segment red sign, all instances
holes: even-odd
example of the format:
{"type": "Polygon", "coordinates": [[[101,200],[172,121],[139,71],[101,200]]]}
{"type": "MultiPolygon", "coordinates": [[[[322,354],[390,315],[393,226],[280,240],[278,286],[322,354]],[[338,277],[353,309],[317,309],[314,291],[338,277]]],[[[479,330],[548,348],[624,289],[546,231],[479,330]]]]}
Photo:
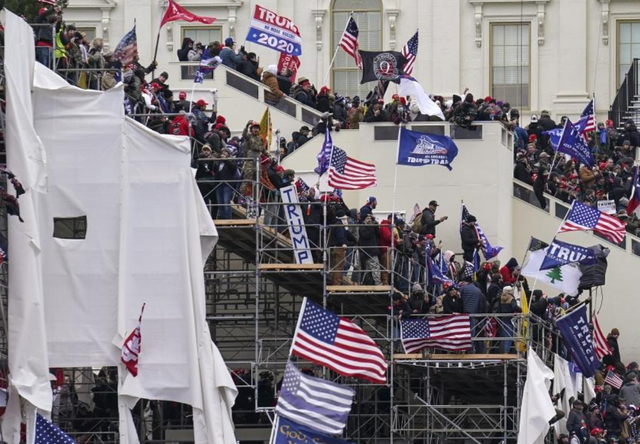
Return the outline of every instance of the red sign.
{"type": "Polygon", "coordinates": [[[278,62],[278,73],[282,72],[283,69],[290,69],[292,73],[290,77],[291,83],[295,82],[296,74],[297,76],[297,71],[300,65],[300,61],[298,57],[290,54],[281,53],[278,62]]]}

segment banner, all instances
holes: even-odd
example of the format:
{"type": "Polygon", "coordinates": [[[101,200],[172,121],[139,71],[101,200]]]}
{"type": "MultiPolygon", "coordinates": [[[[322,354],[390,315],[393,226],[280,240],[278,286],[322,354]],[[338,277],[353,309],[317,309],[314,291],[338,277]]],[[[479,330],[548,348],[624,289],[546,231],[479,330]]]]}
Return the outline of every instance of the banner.
{"type": "Polygon", "coordinates": [[[578,289],[582,273],[579,266],[575,264],[571,264],[555,267],[549,270],[541,271],[540,268],[546,255],[547,248],[534,251],[530,251],[528,260],[523,267],[521,273],[523,276],[530,277],[555,288],[569,295],[577,295],[578,289]]]}
{"type": "Polygon", "coordinates": [[[458,148],[451,138],[446,136],[442,136],[407,130],[406,128],[401,128],[400,132],[397,163],[399,165],[413,166],[436,165],[442,165],[452,171],[451,163],[458,154],[458,148]]]}
{"type": "Polygon", "coordinates": [[[287,69],[291,70],[291,75],[289,78],[293,84],[294,83],[297,75],[297,72],[301,64],[300,60],[297,56],[290,54],[284,53],[280,53],[277,68],[279,74],[284,70],[282,69],[287,69]]]}
{"type": "Polygon", "coordinates": [[[274,444],[351,444],[350,442],[314,431],[297,423],[282,417],[278,416],[276,423],[274,425],[276,429],[275,437],[273,441],[274,444]]]}
{"type": "Polygon", "coordinates": [[[616,214],[616,208],[615,201],[613,200],[602,200],[597,202],[598,206],[597,205],[598,210],[607,214],[616,214]]]}
{"type": "Polygon", "coordinates": [[[287,222],[289,226],[290,236],[293,246],[294,256],[297,264],[313,264],[313,260],[311,255],[310,246],[307,234],[301,206],[299,204],[298,197],[294,184],[280,189],[282,200],[285,205],[284,209],[286,216],[287,222]]]}
{"type": "Polygon", "coordinates": [[[399,82],[399,76],[403,74],[403,70],[406,60],[400,52],[392,51],[378,52],[364,51],[360,50],[359,52],[362,59],[362,77],[361,84],[374,81],[392,81],[399,82]]]}
{"type": "Polygon", "coordinates": [[[302,42],[298,28],[293,23],[290,19],[280,16],[273,12],[256,4],[246,40],[252,42],[262,45],[280,52],[297,56],[301,56],[301,46],[302,42]]]}
{"type": "Polygon", "coordinates": [[[579,263],[583,265],[588,265],[597,263],[597,259],[593,250],[592,249],[559,241],[554,239],[546,251],[545,257],[541,265],[540,270],[546,270],[574,263],[579,263]]]}
{"type": "Polygon", "coordinates": [[[593,167],[595,161],[592,153],[589,147],[583,138],[581,132],[567,118],[558,144],[557,151],[575,157],[580,162],[590,167],[593,167]]]}
{"type": "Polygon", "coordinates": [[[587,310],[586,305],[582,305],[581,307],[564,316],[556,321],[566,347],[571,353],[574,362],[580,369],[584,377],[588,378],[593,376],[599,367],[599,362],[595,354],[592,336],[587,318],[587,310]]]}

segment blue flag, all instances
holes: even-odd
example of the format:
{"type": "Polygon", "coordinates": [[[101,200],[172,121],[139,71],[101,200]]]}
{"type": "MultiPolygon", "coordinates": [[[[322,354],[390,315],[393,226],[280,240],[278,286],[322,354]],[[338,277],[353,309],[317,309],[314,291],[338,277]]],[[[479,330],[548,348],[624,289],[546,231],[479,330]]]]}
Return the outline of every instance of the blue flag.
{"type": "Polygon", "coordinates": [[[329,166],[329,162],[332,154],[333,148],[333,144],[331,135],[328,127],[327,127],[323,144],[321,150],[316,157],[318,162],[318,166],[314,170],[317,174],[321,176],[328,170],[329,166]]]}
{"type": "Polygon", "coordinates": [[[194,77],[194,83],[203,84],[205,74],[213,72],[216,68],[222,64],[222,59],[218,56],[211,56],[207,47],[201,57],[200,63],[197,71],[194,77]]]}
{"type": "Polygon", "coordinates": [[[452,171],[451,164],[458,154],[458,148],[451,138],[446,136],[442,136],[407,130],[406,128],[401,128],[400,131],[397,162],[398,165],[414,166],[435,165],[442,165],[452,171]]]}
{"type": "Polygon", "coordinates": [[[454,281],[449,278],[443,273],[441,268],[437,265],[434,262],[428,255],[426,259],[428,266],[429,284],[438,284],[449,285],[458,288],[454,281]]]}
{"type": "Polygon", "coordinates": [[[560,138],[557,149],[558,152],[564,153],[576,158],[580,162],[589,166],[589,167],[593,167],[594,163],[594,159],[590,149],[584,139],[579,129],[577,128],[567,119],[560,138]]]}
{"type": "Polygon", "coordinates": [[[587,312],[586,305],[582,305],[581,307],[562,317],[556,321],[557,326],[561,333],[563,341],[566,347],[571,353],[574,362],[580,369],[584,377],[588,378],[593,376],[599,367],[599,361],[595,355],[593,339],[587,318],[587,312]]]}
{"type": "Polygon", "coordinates": [[[307,427],[279,416],[273,427],[277,427],[274,440],[274,444],[352,444],[345,440],[317,432],[307,427]]]}
{"type": "Polygon", "coordinates": [[[577,263],[585,265],[593,264],[597,263],[597,259],[593,250],[589,248],[571,244],[554,239],[546,251],[545,256],[539,270],[544,270],[551,269],[572,263],[577,263]]]}
{"type": "Polygon", "coordinates": [[[543,134],[549,136],[549,141],[555,151],[557,151],[560,138],[562,134],[563,129],[561,128],[555,128],[553,129],[548,131],[544,131],[543,134]]]}
{"type": "MultiPolygon", "coordinates": [[[[493,247],[484,233],[476,221],[475,226],[478,237],[481,241],[483,245],[482,249],[486,260],[489,260],[500,254],[498,253],[504,248],[500,246],[493,247]]],[[[476,265],[476,269],[478,268],[476,265]]]]}

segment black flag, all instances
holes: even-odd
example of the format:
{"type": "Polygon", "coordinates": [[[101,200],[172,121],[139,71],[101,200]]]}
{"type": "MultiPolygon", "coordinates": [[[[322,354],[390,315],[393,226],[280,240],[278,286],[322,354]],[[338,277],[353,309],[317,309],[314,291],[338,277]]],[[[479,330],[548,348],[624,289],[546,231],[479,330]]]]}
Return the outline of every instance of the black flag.
{"type": "Polygon", "coordinates": [[[403,70],[406,60],[400,52],[392,51],[379,52],[363,51],[359,51],[362,59],[362,70],[363,74],[361,84],[373,81],[392,81],[399,82],[399,76],[404,74],[403,70]]]}

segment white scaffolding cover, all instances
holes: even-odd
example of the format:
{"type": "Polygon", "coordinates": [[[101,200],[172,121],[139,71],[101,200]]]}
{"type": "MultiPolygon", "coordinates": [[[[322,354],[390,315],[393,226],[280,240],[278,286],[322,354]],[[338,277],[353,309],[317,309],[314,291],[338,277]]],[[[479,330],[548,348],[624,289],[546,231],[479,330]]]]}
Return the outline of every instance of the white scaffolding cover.
{"type": "MultiPolygon", "coordinates": [[[[28,138],[30,145],[38,135],[46,154],[46,165],[23,150],[34,147],[21,142],[8,145],[9,168],[32,187],[20,199],[21,207],[32,202],[33,211],[23,210],[24,227],[32,227],[40,249],[26,247],[27,240],[14,242],[10,231],[11,271],[17,263],[25,264],[10,277],[10,354],[15,358],[10,371],[22,369],[22,379],[40,380],[48,367],[79,367],[117,365],[124,337],[135,327],[142,303],[146,304],[141,330],[142,338],[138,377],[125,376],[120,393],[130,406],[140,397],[181,402],[194,406],[194,430],[196,443],[235,444],[231,411],[237,392],[222,358],[211,339],[205,316],[205,295],[202,268],[218,237],[191,173],[189,139],[159,135],[123,115],[123,92],[121,86],[105,92],[86,91],[72,87],[42,65],[36,64],[33,96],[20,85],[21,98],[10,83],[7,92],[27,118],[32,98],[35,135],[21,128],[17,138],[28,138]],[[82,217],[88,218],[85,239],[53,238],[54,218],[82,217]],[[25,298],[38,297],[15,290],[27,285],[34,286],[41,282],[41,306],[25,303],[25,298]],[[47,336],[30,322],[40,317],[47,336]],[[42,174],[48,176],[46,187],[36,188],[42,174]],[[23,179],[31,171],[39,172],[23,179]]],[[[27,39],[22,26],[7,20],[6,42],[27,39]]],[[[19,69],[33,70],[33,59],[23,56],[19,69]]],[[[14,382],[21,394],[26,398],[30,391],[14,382]]],[[[6,53],[18,52],[7,44],[6,53]]],[[[11,231],[16,231],[16,220],[12,220],[11,231]]]]}

